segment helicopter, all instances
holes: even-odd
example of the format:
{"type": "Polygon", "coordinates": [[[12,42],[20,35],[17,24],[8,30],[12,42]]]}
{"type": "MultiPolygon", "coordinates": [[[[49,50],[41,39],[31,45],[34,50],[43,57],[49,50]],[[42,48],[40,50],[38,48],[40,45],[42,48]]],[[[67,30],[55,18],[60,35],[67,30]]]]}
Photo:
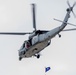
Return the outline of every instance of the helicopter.
{"type": "Polygon", "coordinates": [[[67,31],[76,30],[76,28],[72,29],[66,29],[64,30],[64,29],[67,25],[68,24],[75,26],[73,24],[69,23],[68,22],[68,21],[70,17],[70,15],[71,11],[74,15],[75,17],[74,11],[73,13],[73,9],[76,4],[76,1],[73,5],[72,7],[69,2],[68,0],[67,3],[69,7],[70,8],[67,8],[66,12],[67,10],[67,12],[63,21],[55,19],[53,20],[56,20],[60,22],[61,22],[63,23],[59,26],[53,29],[48,31],[46,30],[37,30],[36,25],[35,10],[35,4],[32,4],[32,9],[33,21],[33,25],[34,31],[32,32],[26,32],[24,33],[20,32],[22,33],[18,32],[20,33],[16,32],[17,33],[13,32],[0,32],[0,34],[9,35],[22,35],[29,34],[28,40],[25,40],[22,45],[20,49],[18,50],[19,58],[20,62],[22,58],[28,58],[34,56],[38,58],[40,58],[40,52],[50,45],[51,43],[51,39],[55,37],[57,34],[59,37],[60,38],[61,37],[60,32],[62,31],[67,31]]]}

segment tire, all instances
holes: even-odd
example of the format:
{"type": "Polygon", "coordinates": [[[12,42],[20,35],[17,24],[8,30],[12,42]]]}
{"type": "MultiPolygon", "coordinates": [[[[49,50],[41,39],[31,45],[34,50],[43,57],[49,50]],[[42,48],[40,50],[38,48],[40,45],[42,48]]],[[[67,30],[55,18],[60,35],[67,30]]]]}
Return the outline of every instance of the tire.
{"type": "Polygon", "coordinates": [[[22,57],[19,57],[19,61],[21,61],[22,57]]]}
{"type": "Polygon", "coordinates": [[[40,57],[39,53],[37,56],[38,60],[40,57]]]}

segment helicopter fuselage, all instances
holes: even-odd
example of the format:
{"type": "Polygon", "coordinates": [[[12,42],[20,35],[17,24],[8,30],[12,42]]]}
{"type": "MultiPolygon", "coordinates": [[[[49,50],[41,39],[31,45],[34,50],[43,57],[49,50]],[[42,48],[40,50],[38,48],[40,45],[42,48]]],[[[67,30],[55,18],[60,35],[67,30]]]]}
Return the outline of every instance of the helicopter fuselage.
{"type": "MultiPolygon", "coordinates": [[[[49,38],[47,40],[46,37],[47,39],[46,34],[47,36],[46,32],[42,34],[37,34],[30,38],[32,39],[28,40],[26,40],[30,43],[28,48],[27,49],[27,44],[25,40],[20,50],[19,51],[19,56],[23,58],[28,58],[29,57],[36,56],[36,54],[37,54],[46,47],[50,45],[51,41],[49,38]],[[26,46],[23,46],[24,45],[26,46]]],[[[49,37],[49,36],[48,35],[48,37],[49,37]]]]}
{"type": "MultiPolygon", "coordinates": [[[[27,44],[25,40],[24,45],[23,43],[22,47],[19,51],[19,55],[20,59],[22,58],[26,58],[34,56],[38,56],[39,54],[39,52],[43,50],[45,48],[50,45],[51,41],[51,39],[57,35],[58,33],[59,35],[59,33],[63,28],[65,26],[61,25],[63,26],[60,26],[56,28],[49,31],[39,31],[38,34],[34,35],[31,37],[29,38],[31,39],[26,41],[29,42],[29,46],[27,48],[27,44]],[[40,33],[39,34],[39,32],[40,32],[40,33]]],[[[36,57],[38,58],[40,57],[36,57]]],[[[65,23],[65,25],[66,25],[66,24],[65,23]]]]}
{"type": "MultiPolygon", "coordinates": [[[[32,8],[33,18],[33,25],[34,31],[32,32],[0,32],[0,34],[5,35],[21,35],[30,34],[28,38],[28,40],[24,41],[23,45],[21,47],[18,51],[19,56],[19,60],[21,60],[23,58],[28,58],[34,56],[36,56],[38,59],[40,56],[39,52],[43,50],[45,48],[50,45],[52,38],[54,38],[57,34],[60,38],[61,37],[60,32],[63,31],[63,30],[66,26],[68,24],[75,26],[76,26],[76,25],[75,25],[68,23],[68,21],[70,17],[70,13],[72,12],[75,17],[76,17],[76,16],[73,11],[73,9],[76,4],[76,2],[72,5],[74,6],[70,6],[69,1],[67,1],[67,3],[69,7],[70,8],[67,8],[66,12],[67,10],[67,12],[63,21],[57,20],[63,23],[59,26],[49,31],[43,30],[37,30],[36,26],[35,11],[35,4],[32,4],[32,8]]],[[[76,29],[67,29],[64,31],[76,30],[76,29]]]]}
{"type": "MultiPolygon", "coordinates": [[[[27,48],[27,45],[24,50],[24,48],[19,50],[19,60],[20,60],[25,57],[28,58],[26,57],[36,56],[37,58],[41,57],[40,56],[38,53],[44,49],[44,48],[48,46],[50,40],[58,34],[60,38],[61,36],[59,33],[66,27],[68,19],[70,18],[71,8],[67,8],[70,10],[68,11],[67,12],[67,13],[63,21],[62,25],[53,29],[49,31],[36,31],[34,35],[30,37],[28,41],[30,41],[31,45],[27,48]],[[30,40],[31,38],[31,42],[30,40]],[[38,55],[36,55],[36,54],[37,54],[38,55]]],[[[24,42],[24,44],[25,44],[25,43],[24,42]]]]}

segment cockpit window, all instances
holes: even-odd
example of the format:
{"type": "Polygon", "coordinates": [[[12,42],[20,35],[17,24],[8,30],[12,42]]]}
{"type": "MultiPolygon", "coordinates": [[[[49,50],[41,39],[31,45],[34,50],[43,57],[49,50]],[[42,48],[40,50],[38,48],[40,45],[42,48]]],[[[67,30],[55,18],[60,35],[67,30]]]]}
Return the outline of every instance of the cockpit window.
{"type": "Polygon", "coordinates": [[[25,42],[23,45],[23,49],[25,46],[25,42]]]}
{"type": "Polygon", "coordinates": [[[26,47],[29,48],[30,46],[29,40],[26,44],[26,47]]]}
{"type": "Polygon", "coordinates": [[[27,50],[30,46],[30,40],[29,42],[28,40],[24,42],[20,49],[26,48],[27,50]]]}
{"type": "Polygon", "coordinates": [[[24,42],[20,49],[22,50],[25,46],[25,44],[24,42]]]}

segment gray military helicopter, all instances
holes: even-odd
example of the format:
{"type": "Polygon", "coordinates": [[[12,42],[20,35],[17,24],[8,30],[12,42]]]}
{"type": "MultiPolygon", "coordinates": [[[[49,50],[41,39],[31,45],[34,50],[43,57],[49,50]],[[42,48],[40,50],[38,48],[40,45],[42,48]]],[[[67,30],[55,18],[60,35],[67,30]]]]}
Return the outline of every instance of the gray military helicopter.
{"type": "Polygon", "coordinates": [[[61,26],[59,26],[49,31],[43,30],[37,30],[36,27],[35,12],[35,4],[32,4],[33,19],[33,25],[34,31],[33,32],[21,33],[15,33],[11,32],[13,33],[7,32],[0,32],[0,34],[13,35],[22,35],[29,34],[28,40],[25,40],[21,47],[18,51],[19,55],[19,60],[21,60],[23,58],[28,58],[34,56],[38,58],[40,58],[40,53],[39,55],[40,51],[41,51],[45,48],[51,44],[51,39],[55,37],[57,34],[60,38],[61,36],[59,33],[62,31],[67,31],[76,30],[76,28],[72,29],[69,29],[63,30],[67,25],[68,24],[75,26],[76,25],[71,24],[67,22],[70,17],[70,15],[71,11],[74,15],[75,17],[74,11],[73,13],[73,8],[76,4],[76,1],[71,8],[71,6],[70,5],[68,0],[67,3],[69,7],[70,8],[67,8],[66,12],[67,10],[67,12],[65,17],[63,21],[55,19],[56,20],[62,22],[61,26]]]}

